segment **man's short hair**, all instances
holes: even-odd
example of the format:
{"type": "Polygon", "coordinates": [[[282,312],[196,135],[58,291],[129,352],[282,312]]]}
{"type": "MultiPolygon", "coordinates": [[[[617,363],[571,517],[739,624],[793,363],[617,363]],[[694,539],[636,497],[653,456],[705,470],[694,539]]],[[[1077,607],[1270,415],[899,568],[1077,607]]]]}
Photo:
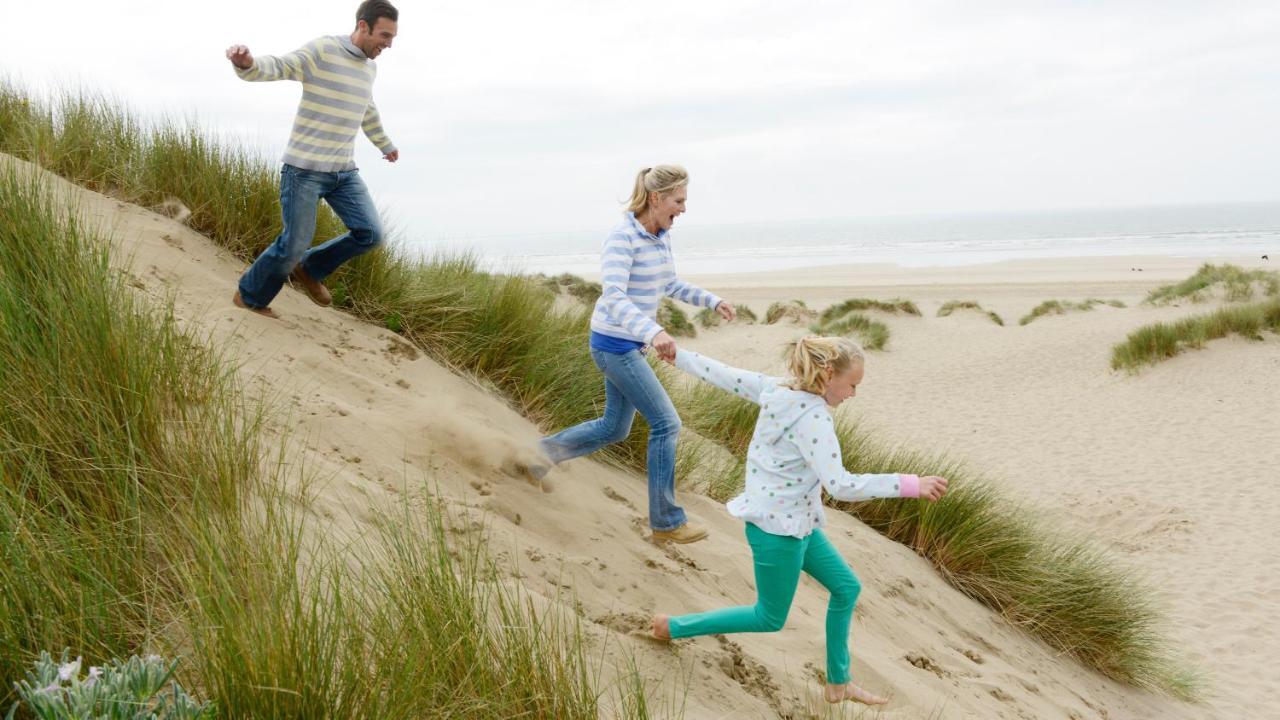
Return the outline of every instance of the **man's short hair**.
{"type": "Polygon", "coordinates": [[[394,22],[398,22],[398,11],[388,0],[365,0],[359,6],[356,13],[357,22],[364,21],[371,31],[374,27],[378,18],[384,17],[394,22]]]}

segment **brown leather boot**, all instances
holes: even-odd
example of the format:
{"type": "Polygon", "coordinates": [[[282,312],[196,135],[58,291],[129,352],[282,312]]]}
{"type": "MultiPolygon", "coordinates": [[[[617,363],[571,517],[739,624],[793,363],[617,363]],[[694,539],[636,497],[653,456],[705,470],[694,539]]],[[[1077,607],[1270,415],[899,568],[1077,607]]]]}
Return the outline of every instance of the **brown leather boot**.
{"type": "Polygon", "coordinates": [[[326,307],[330,306],[332,302],[331,292],[320,282],[312,278],[305,270],[300,263],[292,272],[290,277],[301,286],[312,301],[319,306],[326,307]]]}
{"type": "Polygon", "coordinates": [[[280,317],[276,312],[269,307],[262,307],[260,308],[249,306],[244,302],[238,290],[237,290],[233,297],[233,304],[238,307],[272,319],[279,319],[280,317]]]}

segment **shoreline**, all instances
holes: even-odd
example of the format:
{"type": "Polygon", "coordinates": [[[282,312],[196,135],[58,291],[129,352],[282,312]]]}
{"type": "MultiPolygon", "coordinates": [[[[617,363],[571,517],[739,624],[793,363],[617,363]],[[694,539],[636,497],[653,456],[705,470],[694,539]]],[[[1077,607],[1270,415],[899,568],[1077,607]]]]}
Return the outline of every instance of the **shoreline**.
{"type": "MultiPolygon", "coordinates": [[[[1182,257],[1140,255],[1127,256],[1018,259],[959,266],[916,267],[893,264],[848,264],[734,273],[681,273],[681,278],[694,283],[727,288],[801,287],[810,288],[846,286],[851,283],[881,287],[982,286],[993,284],[1026,285],[1062,284],[1073,282],[1143,284],[1179,281],[1189,276],[1205,263],[1238,265],[1242,267],[1280,270],[1280,262],[1264,261],[1255,256],[1198,256],[1182,257]]],[[[599,273],[593,273],[591,279],[598,280],[599,273]]]]}

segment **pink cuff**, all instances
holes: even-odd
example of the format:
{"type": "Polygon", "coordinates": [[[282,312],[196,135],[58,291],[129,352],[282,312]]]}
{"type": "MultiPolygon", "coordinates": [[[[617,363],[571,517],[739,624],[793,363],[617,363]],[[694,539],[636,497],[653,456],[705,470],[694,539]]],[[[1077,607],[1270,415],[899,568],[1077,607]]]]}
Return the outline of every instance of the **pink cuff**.
{"type": "Polygon", "coordinates": [[[900,485],[901,497],[906,498],[918,498],[920,489],[920,479],[918,475],[910,474],[900,474],[900,485]]]}

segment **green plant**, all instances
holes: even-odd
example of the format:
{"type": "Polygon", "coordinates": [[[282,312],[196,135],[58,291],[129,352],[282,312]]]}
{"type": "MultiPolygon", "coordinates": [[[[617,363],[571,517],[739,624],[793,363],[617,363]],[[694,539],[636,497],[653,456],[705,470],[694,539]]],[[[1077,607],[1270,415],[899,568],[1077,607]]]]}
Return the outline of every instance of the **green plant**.
{"type": "Polygon", "coordinates": [[[1117,308],[1124,308],[1125,304],[1121,301],[1116,299],[1106,300],[1095,298],[1090,298],[1079,302],[1052,300],[1044,301],[1019,320],[1019,325],[1026,325],[1040,317],[1048,315],[1060,315],[1075,311],[1089,311],[1099,304],[1117,308]]]}
{"type": "Polygon", "coordinates": [[[20,707],[39,720],[71,720],[90,717],[96,720],[199,720],[215,717],[211,703],[195,701],[173,678],[178,661],[167,662],[158,656],[139,657],[135,655],[124,661],[113,661],[101,667],[90,667],[82,678],[80,671],[82,659],[68,660],[69,651],[63,650],[59,663],[43,650],[24,680],[14,684],[18,699],[6,717],[13,718],[20,707]],[[164,694],[167,685],[170,694],[164,694]]]}
{"type": "Polygon", "coordinates": [[[686,314],[669,298],[663,298],[659,306],[656,317],[656,322],[660,325],[671,335],[675,337],[695,337],[697,333],[696,327],[690,322],[686,314]]]}
{"type": "Polygon", "coordinates": [[[950,315],[957,310],[972,309],[983,313],[994,323],[1000,326],[1004,325],[1003,319],[996,313],[992,311],[985,311],[977,301],[949,301],[940,307],[937,313],[936,317],[945,317],[950,315]]]}
{"type": "Polygon", "coordinates": [[[1150,292],[1144,301],[1149,304],[1162,305],[1185,299],[1195,302],[1203,302],[1213,287],[1219,285],[1225,286],[1224,299],[1233,302],[1252,300],[1255,285],[1261,285],[1264,295],[1269,298],[1280,295],[1280,271],[1246,270],[1231,264],[1215,265],[1207,262],[1187,279],[1178,283],[1162,286],[1150,292]]]}
{"type": "Polygon", "coordinates": [[[784,319],[788,319],[794,322],[807,322],[817,315],[801,300],[795,299],[788,302],[778,301],[771,304],[767,310],[765,320],[766,324],[774,324],[784,319]]]}
{"type": "Polygon", "coordinates": [[[1261,340],[1263,330],[1280,333],[1280,298],[1249,305],[1226,307],[1212,313],[1187,318],[1171,323],[1157,323],[1140,328],[1130,333],[1125,340],[1115,346],[1112,351],[1111,368],[1134,371],[1144,365],[1154,364],[1177,355],[1189,348],[1199,348],[1211,340],[1221,338],[1234,333],[1250,339],[1261,340]]]}

